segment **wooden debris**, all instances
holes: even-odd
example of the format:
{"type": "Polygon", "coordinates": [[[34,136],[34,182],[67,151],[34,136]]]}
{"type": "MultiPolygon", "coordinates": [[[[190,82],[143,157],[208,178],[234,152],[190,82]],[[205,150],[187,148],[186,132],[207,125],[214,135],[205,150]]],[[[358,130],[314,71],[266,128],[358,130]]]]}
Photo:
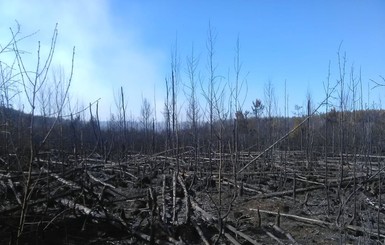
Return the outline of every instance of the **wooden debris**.
{"type": "Polygon", "coordinates": [[[199,226],[194,220],[190,220],[196,230],[201,238],[201,239],[205,245],[209,245],[210,244],[206,238],[202,230],[199,226]]]}
{"type": "MultiPolygon", "coordinates": [[[[366,173],[357,174],[355,179],[346,169],[342,184],[345,190],[341,214],[345,221],[341,223],[341,228],[328,220],[333,220],[333,209],[340,206],[336,201],[336,190],[341,181],[338,175],[329,176],[326,183],[321,174],[302,167],[292,159],[287,161],[285,167],[278,161],[268,164],[259,159],[260,166],[247,173],[243,172],[238,178],[235,186],[231,169],[231,154],[225,153],[220,157],[215,151],[212,158],[213,176],[205,164],[208,157],[202,156],[196,161],[203,163],[202,171],[191,171],[187,153],[181,157],[179,174],[174,170],[176,159],[172,157],[159,155],[151,156],[136,154],[125,160],[118,163],[101,159],[67,157],[69,161],[53,161],[40,159],[38,163],[33,163],[34,168],[31,174],[31,182],[33,186],[28,203],[28,216],[26,220],[26,230],[37,231],[41,229],[31,217],[41,217],[43,232],[47,234],[71,223],[81,223],[76,229],[80,232],[90,232],[94,236],[102,235],[107,237],[118,233],[122,235],[117,240],[147,244],[186,244],[195,243],[209,244],[217,240],[221,243],[241,244],[245,242],[256,245],[268,240],[272,243],[283,244],[306,244],[307,240],[299,231],[290,229],[294,226],[288,220],[298,223],[305,223],[314,230],[322,230],[323,234],[338,234],[342,231],[351,239],[362,236],[371,241],[385,238],[385,233],[383,224],[376,230],[378,221],[383,222],[385,213],[383,205],[377,202],[378,198],[363,187],[382,178],[383,168],[373,168],[371,176],[366,173]],[[375,217],[364,217],[358,212],[354,226],[346,222],[349,206],[354,199],[365,214],[375,214],[375,217]],[[331,219],[320,211],[325,208],[328,201],[331,209],[331,219]],[[216,185],[219,179],[221,175],[222,192],[220,196],[216,185]],[[232,198],[241,187],[244,195],[238,196],[234,202],[232,198]],[[295,204],[292,199],[306,200],[306,205],[295,204]],[[208,179],[214,180],[207,186],[198,185],[208,179]],[[219,161],[223,163],[223,174],[218,171],[219,161]],[[253,218],[246,214],[249,210],[257,212],[253,218]],[[322,197],[327,188],[330,201],[322,197]],[[364,222],[374,222],[372,231],[364,222]],[[240,219],[237,213],[251,217],[247,219],[240,219]],[[357,183],[355,192],[351,189],[353,181],[357,183]],[[286,213],[290,211],[303,215],[299,216],[286,213]],[[279,212],[262,210],[269,207],[279,212]],[[103,230],[101,234],[93,231],[98,229],[103,230]],[[146,184],[136,184],[144,179],[146,184]],[[265,213],[273,217],[263,217],[265,213]],[[354,192],[359,194],[353,198],[354,192]],[[218,201],[219,195],[223,200],[218,201]],[[377,219],[379,213],[381,219],[377,219]],[[254,209],[248,207],[259,207],[254,209]]],[[[26,172],[14,171],[2,171],[0,177],[0,195],[4,196],[5,203],[0,205],[0,215],[5,224],[17,224],[21,208],[22,179],[26,172]]],[[[246,164],[258,153],[240,154],[239,164],[246,164]]],[[[334,173],[339,170],[338,161],[329,160],[329,173],[334,173]]],[[[10,228],[0,224],[0,239],[8,239],[12,235],[3,232],[10,228]]],[[[312,164],[316,170],[323,173],[322,165],[312,164]]],[[[98,241],[109,241],[103,237],[98,241]]]]}
{"type": "Polygon", "coordinates": [[[8,185],[11,189],[14,194],[17,201],[21,206],[22,204],[21,200],[20,197],[21,199],[21,194],[15,190],[15,188],[12,180],[9,177],[8,181],[8,185]]]}
{"type": "Polygon", "coordinates": [[[252,244],[257,245],[261,245],[261,243],[259,243],[246,234],[240,231],[239,231],[234,227],[228,224],[226,224],[226,228],[228,229],[234,233],[240,236],[252,244]]]}
{"type": "Polygon", "coordinates": [[[271,224],[271,225],[274,229],[276,231],[286,236],[292,243],[293,244],[298,244],[292,236],[291,234],[285,231],[280,227],[274,224],[271,224]]]}

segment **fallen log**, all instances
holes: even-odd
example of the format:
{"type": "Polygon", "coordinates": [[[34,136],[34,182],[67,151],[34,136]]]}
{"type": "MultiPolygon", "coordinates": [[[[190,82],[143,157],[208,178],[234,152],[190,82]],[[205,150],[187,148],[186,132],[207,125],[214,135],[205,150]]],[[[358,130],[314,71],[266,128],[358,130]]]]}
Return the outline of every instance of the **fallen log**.
{"type": "MultiPolygon", "coordinates": [[[[301,221],[307,223],[326,227],[331,228],[335,227],[335,225],[333,223],[327,222],[320,220],[313,219],[295,215],[282,213],[280,211],[280,216],[292,219],[297,221],[301,221]]],[[[270,215],[274,215],[274,216],[278,215],[278,213],[273,211],[257,209],[251,208],[248,210],[254,211],[258,211],[259,210],[260,213],[265,213],[270,215]]]]}
{"type": "Polygon", "coordinates": [[[190,200],[188,192],[184,182],[180,174],[178,176],[178,181],[182,187],[184,193],[185,199],[185,207],[186,211],[185,216],[185,221],[188,223],[190,220],[190,200]]]}
{"type": "Polygon", "coordinates": [[[206,221],[211,222],[215,222],[216,220],[216,218],[211,214],[202,209],[195,200],[191,199],[190,202],[191,200],[191,205],[193,209],[197,212],[201,214],[201,215],[206,221]]]}
{"type": "MultiPolygon", "coordinates": [[[[242,187],[243,190],[255,193],[260,193],[262,192],[253,188],[248,187],[251,186],[251,185],[244,183],[242,187]]],[[[222,180],[222,184],[234,186],[236,185],[232,182],[232,181],[224,179],[222,180]]],[[[236,186],[237,188],[241,188],[241,186],[239,185],[236,186]]]]}
{"type": "MultiPolygon", "coordinates": [[[[74,193],[74,190],[70,190],[63,193],[58,194],[54,195],[47,199],[46,197],[37,200],[31,201],[29,201],[28,206],[31,207],[39,204],[46,203],[51,201],[55,201],[57,199],[68,196],[74,193]]],[[[17,211],[21,209],[21,206],[19,205],[15,205],[17,206],[13,206],[0,210],[0,215],[4,215],[17,211]]]]}
{"type": "Polygon", "coordinates": [[[71,209],[73,209],[77,210],[86,215],[88,215],[92,218],[97,219],[107,219],[107,216],[104,214],[96,210],[92,209],[89,208],[83,205],[76,203],[71,200],[63,198],[62,197],[59,201],[61,204],[71,209]]]}
{"type": "Polygon", "coordinates": [[[8,185],[11,189],[14,194],[17,201],[21,206],[22,204],[21,200],[20,197],[21,199],[21,194],[18,192],[17,192],[11,179],[8,179],[8,185]]]}
{"type": "Polygon", "coordinates": [[[264,228],[261,229],[265,232],[265,233],[279,244],[284,245],[285,243],[280,240],[280,239],[270,232],[264,228]]]}
{"type": "Polygon", "coordinates": [[[248,201],[254,199],[264,199],[274,197],[286,196],[291,195],[295,192],[296,194],[305,192],[324,188],[324,186],[312,186],[305,188],[301,188],[294,190],[281,191],[279,192],[267,193],[254,196],[245,199],[248,201]]]}
{"type": "Polygon", "coordinates": [[[296,242],[296,241],[289,232],[284,231],[283,229],[274,224],[270,224],[273,229],[277,232],[287,237],[292,243],[293,244],[298,244],[298,242],[296,242]]]}
{"type": "Polygon", "coordinates": [[[232,226],[227,224],[226,227],[228,229],[234,233],[240,236],[252,244],[257,245],[261,245],[261,243],[259,243],[246,234],[242,232],[237,230],[236,228],[232,226]]]}
{"type": "Polygon", "coordinates": [[[96,182],[104,186],[108,187],[112,189],[116,189],[116,187],[101,180],[100,180],[92,175],[89,171],[86,171],[87,174],[90,178],[91,179],[96,182]]]}
{"type": "Polygon", "coordinates": [[[203,231],[201,229],[197,223],[193,220],[192,219],[190,220],[195,229],[198,233],[201,238],[201,239],[205,245],[210,245],[210,244],[204,235],[203,231]]]}
{"type": "MultiPolygon", "coordinates": [[[[205,220],[209,222],[216,222],[217,220],[217,218],[211,214],[202,209],[195,201],[191,199],[191,204],[194,210],[200,213],[205,220]]],[[[242,237],[246,240],[255,245],[259,245],[259,243],[257,242],[249,236],[242,232],[237,230],[236,228],[228,224],[226,224],[225,227],[226,228],[232,232],[242,237]]],[[[229,234],[225,232],[224,233],[225,237],[234,244],[239,244],[239,242],[229,234]]],[[[217,228],[219,227],[216,228],[219,230],[221,230],[217,228]]]]}
{"type": "MultiPolygon", "coordinates": [[[[376,233],[378,232],[373,232],[365,228],[357,226],[350,225],[346,225],[342,227],[337,226],[336,224],[320,220],[305,217],[289,214],[280,213],[280,216],[310,224],[315,225],[326,227],[332,230],[336,230],[338,231],[342,228],[349,231],[359,232],[370,235],[372,237],[381,238],[385,238],[385,231],[380,231],[380,234],[376,233]]],[[[260,213],[264,213],[277,216],[275,215],[279,214],[276,212],[265,210],[259,210],[260,213]]],[[[258,211],[258,209],[255,209],[251,208],[248,210],[254,211],[258,211]]]]}
{"type": "Polygon", "coordinates": [[[97,210],[93,209],[91,209],[83,205],[76,203],[71,200],[64,198],[60,198],[59,203],[71,209],[74,209],[90,217],[94,220],[97,221],[101,220],[105,221],[109,223],[116,228],[120,230],[121,230],[125,227],[128,231],[128,227],[121,217],[118,217],[113,214],[109,214],[106,212],[103,213],[97,210]]]}
{"type": "MultiPolygon", "coordinates": [[[[293,189],[284,191],[268,193],[258,195],[250,197],[246,199],[248,201],[254,199],[264,199],[274,197],[286,196],[291,195],[295,192],[296,194],[325,188],[325,185],[317,185],[315,186],[310,186],[305,188],[293,189]]],[[[329,189],[331,187],[335,187],[339,186],[339,183],[329,183],[328,185],[329,189]]]]}
{"type": "Polygon", "coordinates": [[[231,242],[235,245],[241,245],[241,243],[240,243],[232,236],[228,233],[226,232],[224,232],[224,236],[231,242]]]}
{"type": "Polygon", "coordinates": [[[82,188],[76,183],[72,181],[68,180],[65,179],[54,173],[51,173],[43,167],[41,169],[42,172],[46,173],[57,180],[65,185],[66,185],[72,188],[73,189],[75,189],[78,190],[82,188]]]}

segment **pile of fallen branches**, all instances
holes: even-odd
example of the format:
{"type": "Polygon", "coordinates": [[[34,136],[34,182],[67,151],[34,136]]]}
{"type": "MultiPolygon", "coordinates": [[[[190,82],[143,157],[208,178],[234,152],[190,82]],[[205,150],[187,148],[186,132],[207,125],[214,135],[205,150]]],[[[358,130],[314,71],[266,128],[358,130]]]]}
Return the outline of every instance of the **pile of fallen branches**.
{"type": "MultiPolygon", "coordinates": [[[[2,221],[0,225],[0,241],[8,243],[25,243],[26,241],[38,244],[55,242],[72,243],[78,244],[114,241],[133,243],[154,243],[158,244],[191,243],[202,243],[211,244],[215,239],[221,228],[217,227],[217,219],[210,216],[194,201],[192,186],[192,177],[187,175],[186,171],[177,173],[174,169],[175,163],[174,159],[160,155],[153,156],[131,155],[124,161],[118,162],[106,161],[93,156],[82,159],[70,156],[64,161],[57,161],[52,153],[35,159],[31,176],[31,188],[22,236],[17,237],[22,206],[23,186],[28,173],[7,169],[0,170],[0,192],[2,200],[0,204],[0,216],[2,221]],[[191,182],[187,187],[186,180],[191,182]]],[[[181,160],[186,170],[189,166],[181,160]]]]}
{"type": "Polygon", "coordinates": [[[151,155],[132,154],[119,161],[109,161],[95,155],[82,158],[69,155],[60,161],[53,153],[41,154],[34,160],[31,175],[31,188],[22,236],[17,237],[23,200],[23,193],[27,172],[15,170],[3,159],[0,174],[0,239],[1,243],[40,244],[48,243],[79,244],[139,244],[203,244],[224,243],[241,244],[245,243],[258,244],[305,244],[311,236],[313,243],[322,243],[323,236],[331,238],[328,242],[347,241],[367,242],[385,239],[385,206],[377,201],[382,192],[372,193],[377,189],[381,190],[380,182],[384,170],[378,165],[372,164],[370,171],[358,171],[353,174],[351,165],[347,164],[343,179],[338,174],[338,161],[330,157],[328,165],[329,175],[324,177],[325,165],[321,160],[315,161],[307,169],[303,152],[289,152],[284,162],[281,152],[276,151],[269,157],[255,159],[261,154],[252,152],[239,154],[238,164],[249,171],[236,175],[232,169],[232,154],[214,155],[209,159],[206,155],[194,160],[186,151],[177,159],[164,153],[151,155]],[[210,170],[207,163],[210,159],[213,166],[210,170]],[[297,227],[304,227],[315,234],[306,233],[304,228],[297,227]],[[223,171],[218,167],[223,161],[223,171]],[[352,212],[354,204],[358,212],[352,212]],[[179,164],[178,172],[175,164],[179,164]]]}

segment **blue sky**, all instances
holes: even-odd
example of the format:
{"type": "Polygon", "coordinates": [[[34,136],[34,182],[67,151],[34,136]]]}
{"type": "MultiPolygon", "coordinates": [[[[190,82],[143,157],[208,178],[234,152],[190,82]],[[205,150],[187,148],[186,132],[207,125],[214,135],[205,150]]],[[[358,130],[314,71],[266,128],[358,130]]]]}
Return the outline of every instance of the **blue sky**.
{"type": "MultiPolygon", "coordinates": [[[[160,120],[165,98],[165,77],[170,76],[170,59],[172,47],[177,43],[180,62],[181,84],[187,82],[185,61],[193,46],[200,63],[198,68],[203,85],[208,80],[206,43],[209,23],[216,34],[214,62],[217,66],[217,75],[223,78],[222,83],[234,80],[234,60],[237,37],[240,41],[241,76],[247,81],[247,89],[242,92],[243,110],[250,110],[252,100],[256,98],[264,99],[264,86],[270,80],[274,86],[277,103],[277,113],[283,113],[284,85],[286,79],[290,113],[296,104],[303,105],[309,91],[315,104],[324,99],[323,83],[327,78],[329,60],[331,64],[331,84],[335,83],[338,76],[337,50],[342,41],[341,51],[347,55],[347,82],[352,65],[357,73],[361,67],[365,98],[370,91],[370,104],[383,107],[381,99],[385,93],[384,87],[368,91],[367,87],[373,87],[370,78],[380,81],[379,75],[385,76],[385,1],[240,1],[176,1],[60,0],[56,1],[44,0],[1,0],[0,5],[0,44],[4,43],[9,37],[9,27],[15,27],[14,20],[18,20],[24,34],[40,31],[21,45],[32,53],[25,58],[32,66],[38,40],[47,45],[56,22],[59,23],[59,34],[54,66],[60,65],[69,73],[72,47],[76,45],[75,69],[73,85],[71,89],[72,99],[85,105],[101,97],[100,113],[104,119],[116,111],[114,96],[122,85],[125,90],[129,110],[134,120],[138,118],[143,97],[156,102],[158,120],[160,120]]],[[[179,91],[180,117],[184,118],[185,101],[182,84],[179,91]]],[[[202,111],[206,108],[202,99],[202,111]]]]}

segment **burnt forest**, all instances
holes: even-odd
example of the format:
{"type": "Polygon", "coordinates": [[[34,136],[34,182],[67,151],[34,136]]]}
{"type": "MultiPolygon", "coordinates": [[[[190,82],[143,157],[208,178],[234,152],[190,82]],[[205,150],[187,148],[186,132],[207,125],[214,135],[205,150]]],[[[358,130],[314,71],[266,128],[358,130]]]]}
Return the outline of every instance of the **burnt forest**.
{"type": "MultiPolygon", "coordinates": [[[[380,90],[385,83],[383,77],[376,81],[361,81],[360,72],[348,67],[346,55],[341,46],[336,53],[337,78],[330,78],[330,68],[325,70],[323,101],[314,101],[310,95],[304,97],[305,105],[289,108],[286,97],[284,108],[277,108],[273,82],[266,83],[263,98],[256,98],[250,104],[241,97],[245,86],[239,59],[235,59],[233,79],[221,79],[215,68],[215,44],[209,28],[207,40],[207,68],[204,72],[207,84],[201,85],[197,69],[198,58],[192,54],[183,65],[189,76],[182,81],[178,75],[181,71],[175,49],[171,59],[170,72],[163,85],[166,89],[164,104],[160,105],[162,118],[155,119],[155,105],[144,97],[138,118],[128,117],[129,106],[123,86],[116,97],[116,110],[108,120],[102,119],[98,109],[102,100],[90,102],[82,107],[69,106],[73,70],[76,65],[76,49],[71,49],[73,65],[64,72],[53,73],[51,67],[58,32],[56,27],[49,43],[29,52],[19,48],[19,43],[28,41],[29,36],[23,36],[18,27],[11,29],[9,43],[1,43],[0,51],[0,244],[383,244],[385,240],[385,111],[363,100],[362,87],[368,83],[380,90]],[[36,64],[25,62],[26,55],[33,56],[36,64]],[[13,59],[1,59],[11,54],[13,59]]],[[[234,55],[239,58],[239,48],[234,55]]]]}

